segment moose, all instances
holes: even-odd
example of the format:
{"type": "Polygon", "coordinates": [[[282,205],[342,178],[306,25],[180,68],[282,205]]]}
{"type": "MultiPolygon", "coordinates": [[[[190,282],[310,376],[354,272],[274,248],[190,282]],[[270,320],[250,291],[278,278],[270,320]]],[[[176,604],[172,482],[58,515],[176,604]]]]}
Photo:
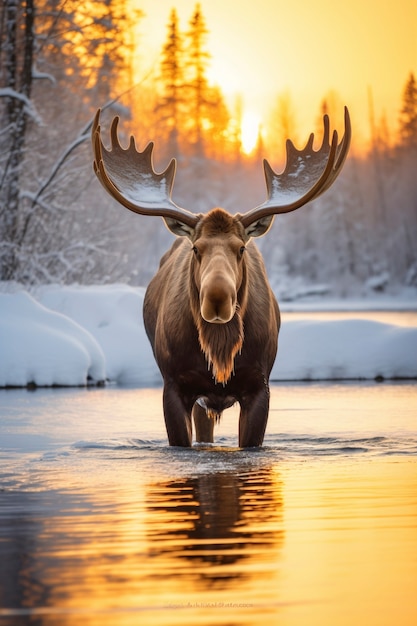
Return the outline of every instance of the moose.
{"type": "Polygon", "coordinates": [[[231,214],[220,207],[203,214],[195,214],[178,206],[171,198],[177,162],[173,158],[163,173],[155,173],[152,157],[154,143],[150,142],[141,153],[137,150],[133,135],[127,148],[122,148],[118,138],[118,116],[113,119],[110,130],[111,148],[107,149],[101,141],[100,108],[96,114],[92,129],[95,173],[106,190],[122,205],[135,213],[162,217],[167,227],[177,238],[170,249],[161,259],[159,269],[147,288],[143,308],[144,325],[163,379],[163,409],[169,445],[188,447],[192,445],[192,423],[194,419],[196,442],[213,442],[213,430],[223,411],[238,402],[240,406],[239,427],[239,447],[262,446],[269,413],[269,376],[276,357],[280,324],[279,307],[268,281],[262,256],[252,239],[267,234],[276,215],[293,211],[316,198],[330,187],[340,173],[349,149],[351,128],[348,111],[345,107],[343,136],[339,144],[337,131],[333,131],[330,141],[329,117],[323,116],[324,130],[322,144],[318,150],[313,149],[314,133],[301,151],[288,138],[286,146],[286,163],[282,174],[276,174],[266,159],[263,163],[268,197],[262,204],[243,214],[231,214]]]}

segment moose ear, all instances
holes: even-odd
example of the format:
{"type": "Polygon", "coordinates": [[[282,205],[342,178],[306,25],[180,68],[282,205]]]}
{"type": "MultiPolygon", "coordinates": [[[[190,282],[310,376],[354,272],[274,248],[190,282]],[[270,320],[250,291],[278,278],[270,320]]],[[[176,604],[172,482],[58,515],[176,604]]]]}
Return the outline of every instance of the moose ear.
{"type": "Polygon", "coordinates": [[[252,237],[258,237],[262,236],[267,233],[272,225],[274,219],[274,215],[268,215],[257,220],[246,226],[245,231],[246,236],[249,240],[252,237]]]}
{"type": "Polygon", "coordinates": [[[163,218],[168,229],[174,234],[178,236],[185,236],[192,240],[194,233],[195,229],[187,224],[184,223],[176,219],[169,217],[163,217],[163,218]]]}

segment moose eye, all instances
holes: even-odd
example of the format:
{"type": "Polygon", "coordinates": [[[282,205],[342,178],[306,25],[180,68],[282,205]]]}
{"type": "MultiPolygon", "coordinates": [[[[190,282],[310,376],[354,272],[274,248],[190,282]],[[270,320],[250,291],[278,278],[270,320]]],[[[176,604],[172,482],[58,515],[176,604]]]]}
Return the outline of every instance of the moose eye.
{"type": "Polygon", "coordinates": [[[244,246],[242,246],[239,251],[240,256],[242,256],[244,253],[246,249],[246,247],[244,246]]]}
{"type": "Polygon", "coordinates": [[[198,256],[199,252],[197,247],[195,246],[194,245],[192,249],[195,256],[198,256]]]}

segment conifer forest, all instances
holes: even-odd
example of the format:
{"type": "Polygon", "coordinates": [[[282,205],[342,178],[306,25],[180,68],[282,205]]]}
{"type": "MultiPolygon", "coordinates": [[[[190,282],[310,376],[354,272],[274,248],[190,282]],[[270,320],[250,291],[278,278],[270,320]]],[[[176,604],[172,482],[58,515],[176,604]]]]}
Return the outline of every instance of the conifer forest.
{"type": "MultiPolygon", "coordinates": [[[[0,13],[0,280],[32,285],[51,283],[101,284],[115,282],[146,285],[173,238],[160,219],[140,217],[122,209],[108,196],[94,177],[90,141],[91,125],[97,107],[102,109],[104,139],[109,138],[107,123],[119,114],[121,142],[126,145],[132,133],[140,150],[151,140],[155,142],[155,170],[162,171],[173,156],[178,162],[173,198],[177,204],[194,212],[204,212],[218,205],[234,213],[247,211],[265,200],[262,159],[266,157],[278,172],[283,166],[283,149],[287,135],[297,128],[289,95],[277,93],[271,105],[271,118],[264,121],[268,134],[259,133],[257,145],[248,155],[242,148],[241,107],[238,99],[231,108],[220,88],[209,81],[210,52],[207,44],[210,27],[204,16],[204,5],[196,4],[187,24],[180,24],[175,7],[166,17],[166,39],[153,70],[133,73],[134,59],[146,53],[133,35],[135,25],[144,18],[138,0],[136,12],[123,0],[99,0],[87,4],[72,0],[3,0],[0,13]]],[[[370,140],[364,148],[351,150],[341,176],[326,194],[297,212],[277,217],[271,233],[257,242],[263,254],[273,289],[284,300],[316,293],[345,297],[384,292],[392,295],[417,285],[417,78],[412,72],[404,76],[402,93],[398,93],[398,115],[396,127],[389,126],[385,118],[375,119],[370,106],[369,120],[370,140]]],[[[320,109],[312,113],[319,142],[324,112],[337,121],[345,104],[334,92],[323,97],[320,109]]]]}

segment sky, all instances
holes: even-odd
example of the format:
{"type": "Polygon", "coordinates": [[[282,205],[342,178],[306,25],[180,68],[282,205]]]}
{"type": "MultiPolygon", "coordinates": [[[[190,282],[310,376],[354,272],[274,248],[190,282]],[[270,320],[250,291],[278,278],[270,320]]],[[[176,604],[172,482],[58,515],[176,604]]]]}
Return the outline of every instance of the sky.
{"type": "MultiPolygon", "coordinates": [[[[261,120],[269,115],[280,93],[290,94],[300,132],[308,134],[314,127],[322,99],[330,92],[336,91],[341,103],[349,106],[356,142],[366,141],[370,134],[370,100],[376,122],[384,115],[394,129],[397,122],[403,89],[411,71],[417,76],[417,0],[350,0],[346,2],[325,0],[200,0],[209,34],[206,44],[211,55],[209,79],[220,87],[231,105],[238,94],[242,97],[244,110],[261,120]]],[[[167,25],[171,8],[176,8],[182,31],[186,30],[196,5],[195,0],[132,0],[145,14],[139,25],[139,48],[141,67],[148,69],[156,63],[167,34],[167,25]]]]}

